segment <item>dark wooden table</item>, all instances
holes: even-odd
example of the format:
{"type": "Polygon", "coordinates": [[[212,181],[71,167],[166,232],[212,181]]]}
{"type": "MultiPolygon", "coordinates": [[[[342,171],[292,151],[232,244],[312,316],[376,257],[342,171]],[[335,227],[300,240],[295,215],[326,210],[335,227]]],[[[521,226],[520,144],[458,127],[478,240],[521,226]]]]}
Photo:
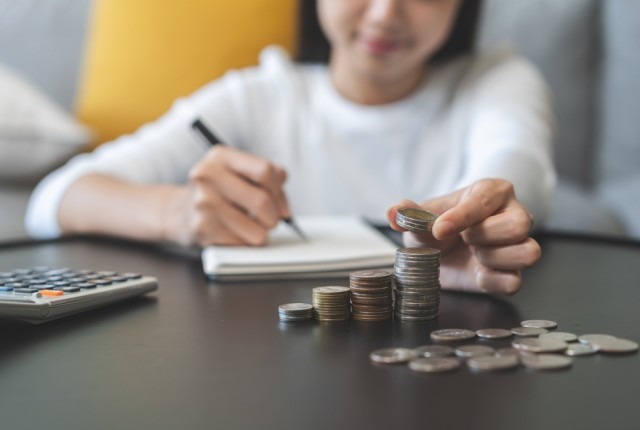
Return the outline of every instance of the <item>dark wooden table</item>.
{"type": "MultiPolygon", "coordinates": [[[[160,288],[150,296],[39,326],[0,322],[0,421],[3,429],[400,429],[640,429],[640,355],[577,357],[571,369],[551,372],[531,372],[522,368],[504,373],[476,374],[464,368],[449,374],[432,375],[415,373],[404,366],[375,366],[368,359],[369,352],[380,347],[413,347],[429,343],[429,332],[436,328],[511,328],[524,319],[551,319],[559,322],[559,330],[577,333],[606,333],[640,341],[640,244],[548,235],[540,237],[544,253],[542,262],[525,274],[525,288],[515,297],[502,299],[466,294],[443,294],[440,319],[435,323],[357,323],[279,323],[276,306],[289,302],[311,302],[311,288],[327,281],[210,284],[203,276],[198,258],[148,246],[107,240],[84,239],[0,247],[0,270],[37,265],[134,271],[159,277],[160,288]]],[[[331,283],[346,286],[346,278],[331,283]]],[[[492,342],[501,347],[509,342],[492,342]]]]}

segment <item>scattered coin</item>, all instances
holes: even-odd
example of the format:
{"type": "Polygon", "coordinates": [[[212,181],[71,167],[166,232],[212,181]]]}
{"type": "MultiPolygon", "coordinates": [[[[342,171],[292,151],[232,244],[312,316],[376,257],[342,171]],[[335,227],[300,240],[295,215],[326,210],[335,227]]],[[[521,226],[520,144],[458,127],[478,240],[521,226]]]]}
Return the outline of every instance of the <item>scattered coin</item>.
{"type": "Polygon", "coordinates": [[[495,339],[506,338],[513,336],[513,334],[511,331],[503,329],[483,329],[475,331],[479,338],[491,339],[495,339]]]}
{"type": "Polygon", "coordinates": [[[536,336],[546,333],[548,333],[548,330],[543,328],[525,327],[515,327],[511,329],[511,332],[517,336],[525,337],[536,336]]]}
{"type": "Polygon", "coordinates": [[[571,366],[573,362],[571,358],[566,356],[554,354],[533,354],[531,355],[522,355],[520,358],[521,363],[528,368],[539,370],[552,370],[566,368],[571,366]]]}
{"type": "Polygon", "coordinates": [[[578,338],[576,334],[564,332],[548,332],[550,333],[545,333],[540,335],[539,338],[542,339],[553,339],[563,341],[567,343],[571,342],[575,342],[578,338]]]}
{"type": "Polygon", "coordinates": [[[422,357],[440,357],[451,356],[455,355],[455,350],[449,346],[441,345],[427,345],[416,348],[414,350],[418,355],[422,357]]]}
{"type": "Polygon", "coordinates": [[[578,337],[578,341],[583,344],[590,344],[595,341],[602,340],[611,339],[615,339],[615,336],[604,334],[585,334],[587,335],[582,335],[578,337]]]}
{"type": "Polygon", "coordinates": [[[430,336],[432,340],[437,341],[459,341],[468,340],[476,337],[476,333],[474,331],[463,329],[454,329],[442,329],[431,332],[430,336]]]}
{"type": "Polygon", "coordinates": [[[495,349],[491,347],[484,345],[464,345],[455,349],[455,353],[458,357],[467,358],[486,356],[492,355],[495,353],[495,349]]]}
{"type": "Polygon", "coordinates": [[[374,362],[378,363],[391,364],[404,363],[417,357],[416,353],[413,349],[403,348],[386,348],[373,351],[370,355],[370,359],[374,362]]]}
{"type": "Polygon", "coordinates": [[[459,359],[452,357],[423,357],[414,359],[409,362],[409,367],[411,370],[431,373],[437,373],[451,371],[457,369],[461,366],[461,362],[459,359]]]}
{"type": "Polygon", "coordinates": [[[592,346],[588,344],[575,343],[567,344],[567,348],[564,353],[569,356],[577,356],[592,355],[597,353],[597,349],[592,346]]]}
{"type": "Polygon", "coordinates": [[[604,353],[619,354],[632,353],[638,351],[639,347],[638,343],[629,340],[617,338],[607,339],[609,338],[599,338],[601,339],[592,340],[590,343],[591,346],[599,351],[604,353]]]}
{"type": "Polygon", "coordinates": [[[474,357],[467,360],[467,364],[470,369],[477,371],[493,371],[504,370],[514,368],[519,365],[519,359],[518,355],[506,355],[504,356],[488,356],[474,357]]]}
{"type": "Polygon", "coordinates": [[[416,233],[430,232],[433,224],[437,218],[437,215],[431,212],[425,210],[414,208],[401,208],[397,210],[396,218],[396,222],[399,226],[416,233]]]}
{"type": "Polygon", "coordinates": [[[305,303],[290,303],[286,304],[280,305],[278,309],[280,321],[285,322],[291,322],[309,320],[313,318],[313,306],[309,304],[305,303]]]}
{"type": "Polygon", "coordinates": [[[521,326],[524,327],[539,328],[552,329],[557,327],[557,323],[553,321],[547,320],[526,320],[521,322],[521,326]]]}
{"type": "Polygon", "coordinates": [[[544,339],[528,337],[517,339],[512,342],[512,346],[515,348],[536,353],[547,353],[564,351],[567,347],[567,344],[563,341],[552,339],[544,339]]]}

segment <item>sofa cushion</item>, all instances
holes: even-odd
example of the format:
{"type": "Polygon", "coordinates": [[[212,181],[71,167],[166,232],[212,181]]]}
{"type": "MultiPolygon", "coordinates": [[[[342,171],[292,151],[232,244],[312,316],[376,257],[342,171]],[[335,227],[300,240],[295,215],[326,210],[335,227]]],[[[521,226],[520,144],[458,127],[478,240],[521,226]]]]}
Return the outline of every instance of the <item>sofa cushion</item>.
{"type": "Polygon", "coordinates": [[[76,153],[90,142],[91,136],[89,131],[38,89],[19,75],[0,65],[0,180],[9,181],[36,181],[76,153]]]}
{"type": "Polygon", "coordinates": [[[640,38],[640,1],[608,0],[602,2],[603,41],[602,88],[602,100],[599,157],[599,182],[619,181],[626,177],[631,181],[638,181],[632,178],[640,172],[640,81],[638,74],[640,67],[640,49],[636,46],[640,38]]]}
{"type": "Polygon", "coordinates": [[[480,49],[500,43],[510,43],[538,66],[547,80],[554,94],[554,101],[557,118],[557,136],[555,144],[555,161],[560,176],[585,186],[589,186],[592,180],[597,127],[596,112],[599,51],[599,0],[486,0],[479,38],[480,49]]]}
{"type": "Polygon", "coordinates": [[[291,49],[294,43],[296,7],[296,0],[241,0],[227,1],[193,0],[188,2],[147,0],[95,0],[89,41],[86,46],[86,60],[78,99],[77,112],[80,118],[98,132],[100,141],[110,140],[124,133],[132,132],[143,123],[153,120],[169,108],[177,97],[184,96],[230,69],[255,64],[260,50],[268,44],[277,43],[291,49]]]}

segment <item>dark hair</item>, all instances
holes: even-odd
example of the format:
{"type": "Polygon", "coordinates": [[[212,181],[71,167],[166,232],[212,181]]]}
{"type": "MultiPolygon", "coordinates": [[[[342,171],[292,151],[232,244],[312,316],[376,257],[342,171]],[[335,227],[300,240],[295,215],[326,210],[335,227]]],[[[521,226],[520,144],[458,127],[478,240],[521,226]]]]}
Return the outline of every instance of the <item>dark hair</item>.
{"type": "MultiPolygon", "coordinates": [[[[297,52],[296,60],[305,63],[327,63],[329,59],[330,46],[328,41],[322,32],[317,14],[316,0],[298,0],[299,19],[297,52]]],[[[442,62],[455,57],[472,52],[475,44],[476,29],[479,19],[482,0],[462,0],[456,19],[448,38],[442,46],[428,61],[433,62],[442,62]]]]}

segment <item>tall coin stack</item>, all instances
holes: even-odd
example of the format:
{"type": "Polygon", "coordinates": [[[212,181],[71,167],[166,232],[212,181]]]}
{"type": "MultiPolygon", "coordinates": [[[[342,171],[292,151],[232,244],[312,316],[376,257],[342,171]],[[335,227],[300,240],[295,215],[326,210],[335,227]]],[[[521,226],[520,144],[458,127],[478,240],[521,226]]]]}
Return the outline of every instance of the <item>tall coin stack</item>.
{"type": "Polygon", "coordinates": [[[394,293],[395,298],[394,309],[396,318],[405,321],[425,321],[437,318],[440,299],[439,269],[440,265],[440,250],[428,248],[399,248],[396,252],[396,259],[394,267],[394,278],[395,282],[394,293]]]}
{"type": "Polygon", "coordinates": [[[322,321],[341,321],[350,319],[350,288],[341,286],[326,286],[322,287],[317,287],[312,289],[312,301],[314,309],[314,315],[317,320],[322,321]]]}
{"type": "Polygon", "coordinates": [[[392,316],[392,279],[393,275],[390,271],[382,270],[363,270],[350,273],[350,277],[351,301],[354,320],[367,321],[381,321],[390,319],[392,316]]]}
{"type": "MultiPolygon", "coordinates": [[[[439,280],[440,258],[441,250],[426,248],[399,248],[396,253],[396,261],[394,267],[394,278],[395,282],[394,295],[394,308],[396,318],[405,321],[425,321],[437,318],[440,298],[440,284],[439,280]]],[[[401,208],[397,210],[396,223],[401,227],[418,234],[429,232],[438,216],[431,212],[415,208],[401,208]]]]}

